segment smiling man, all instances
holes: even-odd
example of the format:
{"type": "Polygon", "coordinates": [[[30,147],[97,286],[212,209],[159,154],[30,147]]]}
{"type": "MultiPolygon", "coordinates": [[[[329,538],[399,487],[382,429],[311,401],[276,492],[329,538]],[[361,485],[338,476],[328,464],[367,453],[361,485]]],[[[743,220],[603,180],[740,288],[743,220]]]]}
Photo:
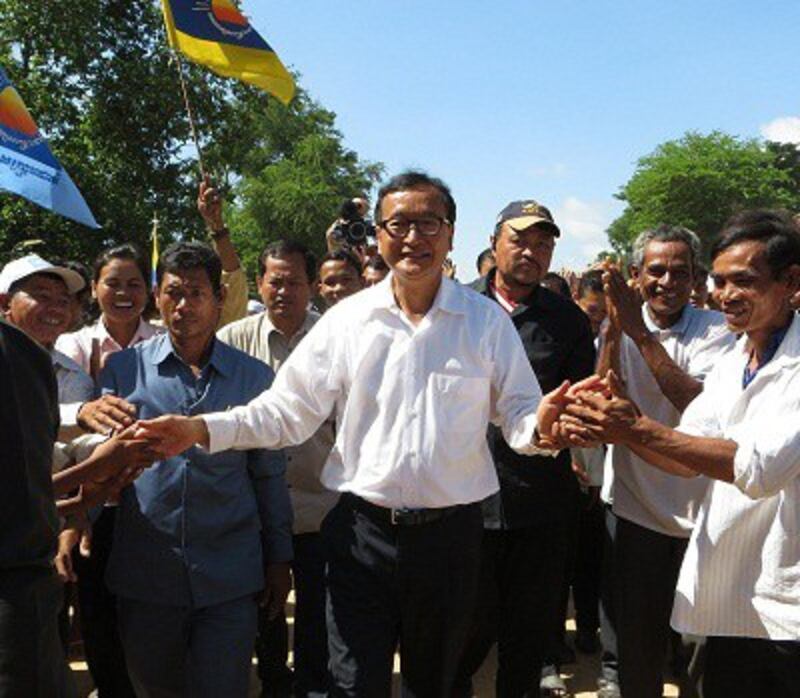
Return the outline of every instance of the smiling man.
{"type": "Polygon", "coordinates": [[[697,521],[681,568],[671,623],[679,631],[708,637],[703,692],[708,698],[800,695],[800,592],[797,584],[800,567],[800,431],[798,425],[800,397],[800,321],[790,305],[800,286],[800,234],[782,214],[768,211],[748,211],[731,219],[712,248],[714,294],[731,332],[741,335],[734,349],[718,357],[701,393],[685,410],[676,431],[640,410],[611,379],[612,396],[586,396],[583,404],[569,408],[596,436],[634,451],[641,457],[637,467],[688,478],[703,474],[712,479],[697,514],[697,521]]]}
{"type": "MultiPolygon", "coordinates": [[[[613,480],[605,492],[611,504],[607,526],[610,536],[605,578],[603,635],[604,657],[600,689],[603,698],[618,695],[617,681],[623,696],[660,697],[663,687],[662,672],[669,639],[669,617],[672,595],[682,559],[707,482],[704,478],[689,481],[643,466],[639,456],[623,444],[612,448],[613,480]]],[[[640,408],[649,416],[671,426],[676,426],[685,407],[703,390],[703,379],[722,353],[735,342],[719,313],[697,309],[689,304],[700,253],[700,241],[693,232],[681,227],[663,226],[640,233],[633,246],[632,275],[635,289],[630,288],[618,272],[609,267],[604,276],[609,319],[598,365],[600,376],[613,367],[640,408]],[[635,292],[645,302],[640,306],[635,292]]]]}
{"type": "Polygon", "coordinates": [[[529,455],[554,446],[547,436],[565,404],[566,384],[544,399],[513,324],[497,304],[442,276],[442,264],[452,247],[456,205],[445,183],[419,172],[406,172],[390,180],[379,191],[375,217],[381,254],[393,271],[386,280],[338,303],[323,316],[282,366],[274,385],[247,406],[203,418],[172,416],[141,423],[140,431],[167,453],[180,452],[198,442],[214,452],[230,448],[277,447],[302,443],[335,411],[337,428],[335,443],[321,475],[325,487],[343,494],[321,527],[327,558],[328,629],[333,696],[389,696],[394,652],[399,645],[405,696],[450,696],[457,664],[471,619],[476,595],[482,525],[480,502],[499,489],[485,434],[488,422],[498,425],[510,447],[529,455]]]}

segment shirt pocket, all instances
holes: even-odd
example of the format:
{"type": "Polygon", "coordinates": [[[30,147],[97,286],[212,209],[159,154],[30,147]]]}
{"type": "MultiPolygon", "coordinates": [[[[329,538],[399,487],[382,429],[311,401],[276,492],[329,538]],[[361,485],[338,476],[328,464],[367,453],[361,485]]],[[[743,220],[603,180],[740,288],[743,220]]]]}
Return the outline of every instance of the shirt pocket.
{"type": "MultiPolygon", "coordinates": [[[[490,382],[488,377],[458,375],[433,373],[430,379],[431,388],[429,408],[433,418],[437,434],[457,433],[461,435],[467,434],[484,439],[488,421],[490,398],[490,382]]],[[[447,447],[459,448],[460,444],[453,443],[448,439],[447,447]]]]}

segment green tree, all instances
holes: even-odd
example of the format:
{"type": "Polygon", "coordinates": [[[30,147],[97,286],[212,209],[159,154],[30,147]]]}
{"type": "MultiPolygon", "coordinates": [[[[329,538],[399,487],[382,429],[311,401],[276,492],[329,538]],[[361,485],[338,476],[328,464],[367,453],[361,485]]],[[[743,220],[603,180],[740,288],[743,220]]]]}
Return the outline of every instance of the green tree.
{"type": "Polygon", "coordinates": [[[739,210],[753,207],[796,208],[800,205],[800,194],[792,167],[795,162],[783,145],[780,150],[756,140],[745,140],[716,131],[706,135],[690,132],[678,140],[666,142],[638,161],[635,173],[616,196],[628,205],[609,228],[608,234],[614,249],[627,253],[634,238],[644,229],[663,223],[686,226],[698,233],[707,248],[729,216],[739,210]]]}
{"type": "MultiPolygon", "coordinates": [[[[103,230],[94,231],[43,210],[15,196],[0,193],[0,263],[21,240],[36,238],[45,240],[47,255],[88,261],[106,246],[129,240],[147,248],[153,215],[158,213],[162,247],[171,240],[205,235],[195,207],[198,167],[180,90],[175,60],[167,45],[159,5],[155,0],[82,0],[65,10],[61,3],[0,0],[0,59],[57,155],[85,196],[103,230]]],[[[356,154],[343,148],[341,135],[333,127],[335,115],[314,103],[302,89],[288,109],[267,94],[231,80],[220,79],[202,67],[185,64],[185,75],[198,127],[205,166],[228,193],[232,221],[246,221],[251,234],[246,242],[256,248],[271,235],[290,233],[307,227],[286,224],[294,214],[305,217],[309,199],[285,194],[300,187],[310,197],[329,192],[317,180],[323,167],[330,167],[325,184],[341,195],[351,187],[368,190],[379,168],[360,163],[356,154]],[[253,204],[247,197],[262,177],[283,194],[272,196],[271,220],[282,222],[277,233],[249,213],[253,204]],[[301,200],[305,206],[291,209],[301,200]]],[[[321,214],[335,213],[335,206],[322,206],[315,200],[321,214]]]]}

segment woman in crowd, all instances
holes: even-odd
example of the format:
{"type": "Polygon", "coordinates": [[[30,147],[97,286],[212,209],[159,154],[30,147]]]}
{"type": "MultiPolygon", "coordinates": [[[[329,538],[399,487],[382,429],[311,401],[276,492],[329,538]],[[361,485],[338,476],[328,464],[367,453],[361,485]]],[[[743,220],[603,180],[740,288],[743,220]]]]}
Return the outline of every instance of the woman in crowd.
{"type": "Polygon", "coordinates": [[[157,327],[147,322],[143,316],[149,297],[147,278],[149,274],[148,266],[141,252],[132,244],[123,244],[104,251],[95,262],[93,272],[92,295],[100,310],[100,316],[96,322],[72,333],[61,336],[57,343],[57,348],[84,368],[95,379],[108,355],[150,338],[160,331],[157,327]]]}

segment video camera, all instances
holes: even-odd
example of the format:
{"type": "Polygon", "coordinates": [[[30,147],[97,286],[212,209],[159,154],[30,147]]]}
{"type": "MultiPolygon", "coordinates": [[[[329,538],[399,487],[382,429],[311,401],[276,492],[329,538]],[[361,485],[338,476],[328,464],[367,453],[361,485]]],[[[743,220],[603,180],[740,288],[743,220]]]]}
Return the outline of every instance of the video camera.
{"type": "Polygon", "coordinates": [[[350,199],[342,204],[339,215],[339,220],[333,230],[333,236],[347,245],[353,247],[366,245],[370,238],[375,238],[375,228],[372,222],[361,215],[358,205],[354,200],[350,199]]]}

